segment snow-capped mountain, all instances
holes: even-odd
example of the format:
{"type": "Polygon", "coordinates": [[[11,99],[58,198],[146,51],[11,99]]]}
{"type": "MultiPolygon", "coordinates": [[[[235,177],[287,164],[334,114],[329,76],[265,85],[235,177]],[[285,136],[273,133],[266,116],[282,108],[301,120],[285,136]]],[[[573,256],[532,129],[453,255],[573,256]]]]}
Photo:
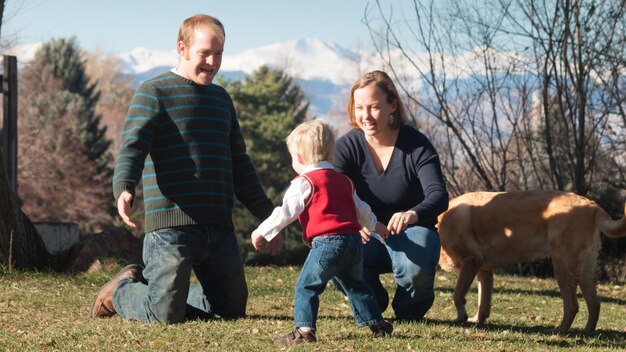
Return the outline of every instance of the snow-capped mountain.
{"type": "Polygon", "coordinates": [[[175,67],[178,61],[178,55],[175,49],[167,51],[158,50],[154,50],[142,47],[138,47],[127,53],[119,54],[118,57],[124,62],[127,73],[136,74],[140,74],[150,70],[156,67],[175,67]]]}
{"type": "MultiPolygon", "coordinates": [[[[384,69],[386,59],[394,62],[395,73],[400,77],[414,83],[411,87],[412,91],[419,95],[422,81],[418,75],[419,71],[426,73],[432,70],[425,65],[430,61],[426,54],[412,53],[411,63],[403,57],[403,53],[398,50],[387,53],[385,59],[374,53],[347,49],[331,42],[326,42],[316,39],[304,39],[272,44],[251,49],[235,55],[224,55],[220,74],[229,79],[240,79],[246,74],[250,74],[263,65],[282,69],[293,78],[303,89],[310,104],[310,111],[313,116],[328,117],[333,115],[344,116],[350,86],[362,73],[377,69],[384,69]],[[419,70],[413,65],[420,65],[419,70]]],[[[139,47],[129,52],[117,55],[123,61],[125,73],[132,75],[136,85],[177,65],[179,57],[175,49],[164,51],[139,47]]],[[[468,77],[484,64],[479,52],[467,51],[457,56],[444,58],[447,76],[459,78],[468,77]]],[[[18,62],[26,63],[33,59],[36,50],[42,44],[38,43],[14,48],[11,53],[18,56],[18,62]]],[[[435,72],[442,68],[434,67],[435,72]]]]}
{"type": "MultiPolygon", "coordinates": [[[[384,69],[386,60],[394,62],[395,73],[402,79],[413,82],[409,87],[417,94],[423,85],[418,72],[428,73],[432,69],[426,65],[431,62],[426,53],[412,53],[411,61],[407,60],[402,52],[397,49],[385,54],[385,58],[381,58],[377,53],[352,50],[344,48],[332,42],[326,42],[316,39],[303,39],[272,44],[251,49],[235,55],[224,55],[220,73],[230,79],[240,79],[245,74],[250,74],[263,65],[282,69],[302,87],[310,103],[310,110],[316,116],[323,117],[335,114],[344,115],[350,86],[362,73],[377,69],[384,69]]],[[[119,55],[124,62],[127,72],[134,75],[138,83],[176,66],[179,58],[175,50],[167,51],[160,51],[143,48],[138,48],[128,53],[119,55]]],[[[455,56],[444,56],[447,78],[464,78],[481,71],[480,67],[484,65],[482,55],[477,51],[468,51],[455,56]]],[[[443,66],[439,63],[433,70],[439,71],[443,66]]]]}
{"type": "MultiPolygon", "coordinates": [[[[325,42],[315,39],[306,39],[273,44],[254,48],[235,55],[225,55],[222,62],[221,72],[242,72],[246,74],[250,74],[262,65],[266,65],[280,68],[295,79],[328,81],[340,85],[353,83],[357,71],[357,67],[361,60],[361,54],[341,47],[334,43],[325,42]]],[[[175,50],[167,51],[152,50],[145,48],[137,48],[128,53],[118,55],[125,63],[127,69],[130,73],[141,74],[162,66],[171,67],[176,65],[179,58],[175,50]]]]}
{"type": "Polygon", "coordinates": [[[6,55],[16,56],[19,64],[23,64],[31,62],[34,59],[36,51],[40,48],[43,43],[35,43],[29,44],[21,45],[10,48],[5,51],[6,55]]]}
{"type": "MultiPolygon", "coordinates": [[[[359,75],[364,55],[344,48],[334,43],[325,42],[315,39],[304,39],[272,44],[251,49],[235,55],[224,55],[219,73],[229,79],[239,80],[246,74],[250,74],[263,65],[284,69],[303,89],[310,104],[310,112],[315,116],[323,117],[335,112],[344,112],[349,87],[359,75]]],[[[135,85],[160,73],[169,70],[177,65],[179,57],[175,49],[169,50],[156,50],[143,47],[139,47],[129,52],[116,55],[122,60],[124,73],[134,76],[135,85]]],[[[18,56],[19,64],[26,64],[32,60],[41,43],[13,47],[9,54],[18,56]]]]}
{"type": "Polygon", "coordinates": [[[361,60],[360,54],[343,48],[333,43],[329,43],[314,39],[307,39],[274,44],[248,50],[237,55],[224,57],[222,69],[226,71],[242,71],[246,73],[250,73],[261,65],[267,65],[280,68],[292,77],[302,80],[316,80],[327,81],[337,85],[351,84],[355,80],[358,64],[361,60]]]}
{"type": "MultiPolygon", "coordinates": [[[[363,54],[358,52],[346,49],[334,43],[325,42],[315,39],[304,39],[272,44],[251,49],[235,55],[224,55],[219,73],[230,79],[240,79],[245,74],[252,74],[255,70],[264,65],[282,69],[293,78],[303,89],[310,103],[310,109],[313,114],[322,117],[326,116],[336,111],[344,111],[347,91],[363,69],[363,54]]],[[[137,84],[161,72],[168,70],[177,65],[179,58],[175,50],[167,51],[152,50],[145,48],[136,48],[130,52],[119,55],[125,65],[126,73],[135,75],[137,84]]]]}

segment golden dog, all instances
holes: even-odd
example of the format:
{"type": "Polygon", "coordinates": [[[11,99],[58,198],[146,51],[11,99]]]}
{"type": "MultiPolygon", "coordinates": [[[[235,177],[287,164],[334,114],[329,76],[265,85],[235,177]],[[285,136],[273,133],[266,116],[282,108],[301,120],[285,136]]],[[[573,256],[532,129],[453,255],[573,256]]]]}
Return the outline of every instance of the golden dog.
{"type": "Polygon", "coordinates": [[[453,296],[454,303],[457,310],[457,322],[464,322],[468,320],[465,304],[465,297],[475,277],[478,281],[478,313],[468,321],[483,324],[490,314],[493,283],[493,269],[527,261],[532,261],[551,256],[555,275],[563,299],[564,315],[558,330],[563,333],[569,330],[578,311],[576,292],[579,285],[589,312],[585,332],[594,332],[599,317],[600,305],[596,290],[596,264],[600,247],[600,232],[613,238],[626,236],[626,215],[620,220],[612,220],[608,214],[594,202],[576,194],[553,191],[529,191],[525,192],[478,192],[465,194],[450,201],[449,209],[439,217],[438,229],[441,241],[441,258],[439,264],[445,271],[460,270],[453,296]]]}

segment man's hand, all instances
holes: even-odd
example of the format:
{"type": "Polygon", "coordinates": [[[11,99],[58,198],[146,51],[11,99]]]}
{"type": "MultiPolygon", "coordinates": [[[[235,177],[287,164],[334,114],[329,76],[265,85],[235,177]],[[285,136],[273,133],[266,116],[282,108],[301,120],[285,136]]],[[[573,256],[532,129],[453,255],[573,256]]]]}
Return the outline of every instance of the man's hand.
{"type": "Polygon", "coordinates": [[[133,195],[127,191],[122,192],[117,201],[117,206],[118,212],[122,219],[128,226],[132,228],[136,228],[136,224],[132,222],[130,218],[133,198],[133,195]]]}

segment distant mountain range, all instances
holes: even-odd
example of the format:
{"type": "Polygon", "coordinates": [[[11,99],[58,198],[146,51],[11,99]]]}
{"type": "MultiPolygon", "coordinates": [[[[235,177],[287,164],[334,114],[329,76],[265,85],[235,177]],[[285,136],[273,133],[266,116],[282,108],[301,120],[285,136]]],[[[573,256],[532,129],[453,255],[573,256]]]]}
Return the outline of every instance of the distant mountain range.
{"type": "MultiPolygon", "coordinates": [[[[224,55],[220,74],[229,79],[237,80],[264,65],[282,69],[293,78],[302,88],[310,105],[309,110],[313,116],[324,117],[334,113],[344,112],[349,88],[359,75],[372,67],[365,63],[372,53],[358,52],[344,48],[336,44],[313,39],[291,41],[253,48],[236,55],[224,55]]],[[[179,57],[174,49],[167,51],[139,47],[129,52],[118,55],[124,64],[124,72],[135,77],[134,81],[136,85],[177,65],[179,57]]],[[[30,62],[41,43],[24,45],[9,50],[9,54],[18,55],[18,62],[23,63],[30,62]]]]}
{"type": "MultiPolygon", "coordinates": [[[[334,43],[313,39],[304,39],[273,44],[250,49],[237,55],[224,55],[220,73],[227,78],[237,80],[264,65],[282,69],[293,78],[302,88],[310,105],[310,113],[314,116],[335,120],[334,116],[345,118],[346,103],[351,85],[362,73],[383,68],[383,61],[376,53],[346,49],[334,43]]],[[[124,62],[124,72],[134,76],[136,85],[147,79],[176,66],[179,58],[175,50],[164,51],[139,47],[130,52],[117,55],[124,62]]],[[[469,51],[455,57],[446,57],[448,76],[465,77],[476,72],[468,67],[481,67],[480,55],[469,51]]],[[[17,47],[10,51],[22,63],[31,61],[40,43],[17,47]]],[[[420,92],[421,82],[416,71],[411,65],[397,65],[396,68],[408,67],[407,71],[397,73],[404,78],[415,82],[413,88],[415,92],[420,92]]],[[[389,54],[395,62],[407,62],[401,59],[403,54],[397,49],[389,54]]],[[[414,54],[413,63],[426,63],[429,59],[423,54],[414,54]]],[[[423,67],[423,71],[427,72],[429,68],[423,67]]]]}
{"type": "MultiPolygon", "coordinates": [[[[331,114],[344,111],[349,87],[358,78],[359,74],[370,67],[363,64],[371,54],[349,50],[333,43],[325,42],[315,39],[306,39],[273,44],[254,48],[235,55],[225,55],[223,59],[220,74],[227,78],[236,80],[250,74],[263,65],[282,69],[293,78],[302,88],[310,105],[311,113],[316,116],[325,117],[331,114]]],[[[159,73],[172,68],[178,63],[178,55],[175,50],[165,51],[152,50],[147,48],[136,48],[130,52],[118,55],[125,64],[125,69],[127,73],[135,75],[137,84],[159,73]]]]}
{"type": "MultiPolygon", "coordinates": [[[[310,111],[313,116],[329,119],[336,123],[345,122],[346,115],[345,111],[350,88],[361,74],[377,69],[384,69],[384,62],[376,53],[346,49],[334,43],[313,39],[302,39],[273,44],[250,49],[238,54],[224,56],[220,73],[227,78],[237,80],[252,73],[263,65],[282,69],[301,86],[310,104],[310,111]]],[[[125,62],[125,70],[136,77],[138,83],[177,65],[179,56],[174,49],[167,51],[152,50],[144,48],[138,48],[130,52],[118,56],[125,62]]],[[[398,48],[388,53],[399,77],[415,83],[411,84],[414,94],[422,94],[422,82],[414,65],[419,65],[423,72],[429,72],[427,65],[430,60],[426,53],[412,53],[410,64],[398,48]]],[[[447,79],[466,79],[481,72],[480,68],[484,66],[482,53],[478,50],[462,52],[457,56],[445,56],[447,79]]],[[[512,54],[502,52],[493,54],[496,59],[490,64],[504,67],[512,54]]]]}

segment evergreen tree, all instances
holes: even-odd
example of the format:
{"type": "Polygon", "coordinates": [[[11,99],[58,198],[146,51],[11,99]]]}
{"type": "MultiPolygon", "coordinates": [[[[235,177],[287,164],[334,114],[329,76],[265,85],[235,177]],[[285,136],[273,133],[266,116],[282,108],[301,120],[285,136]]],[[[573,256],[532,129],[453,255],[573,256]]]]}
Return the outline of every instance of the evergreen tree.
{"type": "Polygon", "coordinates": [[[23,202],[23,210],[35,221],[76,221],[83,232],[92,232],[100,230],[112,223],[114,211],[111,195],[110,141],[105,137],[106,128],[100,126],[100,116],[94,113],[99,96],[94,85],[89,83],[89,78],[85,73],[81,52],[74,39],[61,39],[45,43],[37,52],[33,61],[25,66],[20,73],[18,108],[20,112],[18,146],[20,156],[18,162],[19,195],[23,202]]]}
{"type": "Polygon", "coordinates": [[[76,129],[80,132],[79,137],[86,148],[87,157],[96,162],[96,171],[105,175],[112,175],[110,164],[112,156],[108,149],[112,142],[106,138],[106,127],[100,124],[101,117],[95,113],[96,105],[100,97],[100,93],[96,89],[97,82],[92,84],[85,72],[85,65],[82,52],[77,44],[76,37],[68,38],[54,39],[42,45],[35,55],[34,68],[45,69],[60,82],[60,89],[80,96],[83,101],[85,112],[78,117],[76,129]]]}
{"type": "MultiPolygon", "coordinates": [[[[293,80],[281,70],[263,66],[250,75],[246,75],[242,81],[229,81],[221,80],[220,82],[232,96],[249,154],[256,168],[264,188],[271,200],[277,205],[282,203],[282,197],[291,180],[296,175],[291,167],[291,160],[285,142],[287,135],[300,123],[305,119],[309,104],[305,101],[304,92],[293,80]]],[[[247,238],[260,222],[238,202],[233,217],[237,231],[247,238]]],[[[300,231],[295,231],[287,236],[299,239],[300,231]]]]}
{"type": "Polygon", "coordinates": [[[293,175],[289,154],[285,144],[285,139],[292,129],[304,120],[309,104],[304,102],[304,94],[301,88],[293,83],[293,79],[286,75],[283,71],[263,66],[242,81],[234,82],[227,84],[227,89],[233,98],[248,150],[267,192],[274,196],[283,191],[288,185],[293,175]]]}

